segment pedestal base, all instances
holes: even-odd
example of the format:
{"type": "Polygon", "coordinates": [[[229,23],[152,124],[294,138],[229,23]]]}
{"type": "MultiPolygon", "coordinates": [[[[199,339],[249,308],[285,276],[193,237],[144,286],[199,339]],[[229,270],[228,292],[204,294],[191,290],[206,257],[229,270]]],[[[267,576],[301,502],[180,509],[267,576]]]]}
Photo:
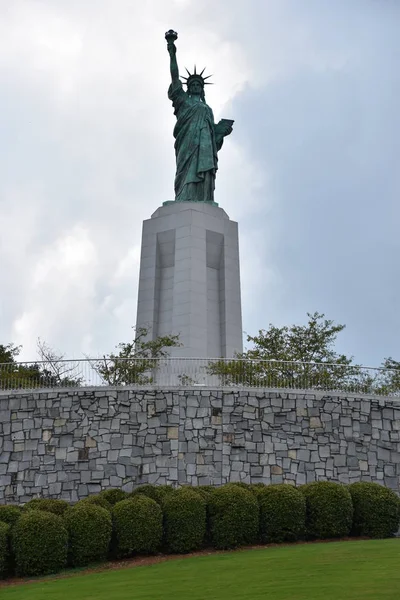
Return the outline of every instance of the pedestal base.
{"type": "Polygon", "coordinates": [[[171,349],[171,356],[190,357],[230,357],[243,349],[242,334],[238,232],[237,223],[230,220],[225,211],[211,203],[173,202],[162,205],[143,226],[137,319],[137,327],[149,328],[149,336],[153,339],[163,335],[179,334],[182,347],[171,349]]]}

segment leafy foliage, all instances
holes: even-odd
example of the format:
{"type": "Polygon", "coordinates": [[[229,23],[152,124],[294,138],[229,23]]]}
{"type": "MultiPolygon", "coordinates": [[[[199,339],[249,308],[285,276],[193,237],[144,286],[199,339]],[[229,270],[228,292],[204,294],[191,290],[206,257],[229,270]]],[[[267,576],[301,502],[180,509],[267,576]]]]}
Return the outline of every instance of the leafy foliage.
{"type": "Polygon", "coordinates": [[[400,394],[400,362],[390,357],[383,360],[381,367],[382,371],[378,371],[374,379],[372,380],[371,385],[376,393],[385,396],[394,396],[398,397],[400,394]]]}
{"type": "Polygon", "coordinates": [[[116,552],[119,557],[124,557],[131,556],[135,554],[151,554],[157,552],[161,546],[163,533],[162,518],[162,511],[158,503],[154,500],[144,495],[140,495],[130,498],[117,503],[113,508],[113,518],[116,541],[116,552]]]}
{"type": "Polygon", "coordinates": [[[136,488],[131,492],[130,497],[134,497],[138,495],[144,495],[155,500],[159,504],[161,505],[165,496],[173,492],[174,488],[168,485],[157,485],[145,484],[136,488]]]}
{"type": "Polygon", "coordinates": [[[6,574],[8,570],[9,558],[9,541],[11,528],[8,524],[4,522],[0,522],[0,579],[2,579],[6,574]]]}
{"type": "Polygon", "coordinates": [[[0,389],[4,390],[24,388],[34,388],[41,387],[43,374],[38,364],[28,364],[18,363],[16,359],[19,355],[22,347],[12,344],[0,345],[0,389]]]}
{"type": "Polygon", "coordinates": [[[262,542],[267,543],[294,542],[301,538],[305,532],[306,508],[306,503],[304,495],[297,489],[290,485],[282,484],[266,486],[263,490],[258,491],[257,496],[260,507],[260,529],[262,542]]]}
{"type": "Polygon", "coordinates": [[[24,511],[29,510],[38,510],[50,512],[57,515],[62,516],[69,506],[68,502],[60,499],[35,498],[27,502],[24,506],[24,511]]]}
{"type": "Polygon", "coordinates": [[[112,521],[110,512],[104,508],[91,503],[81,504],[77,503],[75,506],[71,507],[65,512],[64,519],[69,535],[69,561],[72,566],[84,566],[89,564],[106,560],[111,539],[112,531],[112,521]]]}
{"type": "Polygon", "coordinates": [[[184,487],[173,492],[165,497],[162,505],[164,517],[164,537],[167,550],[173,553],[185,553],[202,548],[206,533],[206,503],[199,493],[188,487],[184,487]]]}
{"type": "Polygon", "coordinates": [[[353,525],[352,534],[358,536],[366,536],[374,538],[385,538],[394,536],[398,531],[400,523],[400,500],[393,491],[378,484],[370,482],[359,482],[350,485],[349,490],[352,498],[354,509],[353,525]]]}
{"type": "Polygon", "coordinates": [[[112,506],[110,502],[103,496],[100,494],[91,495],[84,498],[78,502],[75,506],[80,505],[84,505],[89,504],[99,506],[111,512],[112,508],[112,506]]]}
{"type": "Polygon", "coordinates": [[[0,505],[0,522],[3,522],[13,527],[22,514],[22,507],[15,505],[0,505]]]}
{"type": "Polygon", "coordinates": [[[13,344],[4,345],[0,345],[0,389],[6,390],[11,389],[30,388],[51,387],[76,386],[81,384],[83,378],[76,376],[76,368],[63,362],[63,355],[58,355],[47,346],[39,340],[38,345],[39,354],[41,358],[40,362],[24,363],[16,362],[22,348],[13,344]]]}
{"type": "Polygon", "coordinates": [[[309,387],[325,389],[349,389],[360,381],[361,373],[359,366],[352,364],[352,359],[333,350],[337,335],[346,327],[325,318],[323,314],[316,313],[307,313],[308,321],[306,325],[297,325],[278,327],[270,324],[268,330],[260,330],[257,336],[248,336],[247,341],[253,344],[252,348],[241,354],[237,354],[235,359],[227,362],[219,361],[209,364],[209,372],[220,376],[225,384],[238,384],[251,386],[300,388],[309,387]]]}
{"type": "Polygon", "coordinates": [[[300,491],[304,494],[306,501],[306,526],[307,536],[312,539],[326,539],[344,537],[349,535],[352,526],[353,512],[353,505],[351,496],[349,491],[345,486],[332,482],[321,481],[312,483],[299,487],[300,491]]]}
{"type": "Polygon", "coordinates": [[[176,347],[180,345],[178,335],[169,335],[157,337],[155,340],[149,339],[149,331],[145,328],[139,328],[133,341],[128,343],[122,343],[118,344],[117,348],[119,352],[104,356],[102,360],[91,361],[92,366],[101,377],[106,384],[113,385],[123,385],[136,384],[147,385],[153,382],[153,377],[154,369],[159,367],[159,360],[168,357],[168,349],[172,347],[176,347]]]}
{"type": "Polygon", "coordinates": [[[106,489],[99,493],[100,497],[105,499],[111,506],[114,506],[116,503],[128,498],[128,493],[123,491],[123,490],[116,488],[114,489],[106,489]]]}
{"type": "Polygon", "coordinates": [[[29,510],[24,512],[13,528],[12,546],[15,557],[17,575],[27,577],[55,573],[65,567],[67,560],[68,534],[61,517],[46,511],[29,510]]]}
{"type": "Polygon", "coordinates": [[[215,487],[210,485],[199,485],[201,486],[196,486],[192,488],[195,491],[201,494],[204,498],[208,498],[213,491],[214,491],[215,487]]]}
{"type": "Polygon", "coordinates": [[[209,499],[209,511],[211,539],[214,546],[219,549],[229,549],[244,545],[253,543],[257,540],[259,527],[259,508],[258,503],[254,495],[250,491],[235,485],[227,484],[214,490],[209,499]]]}

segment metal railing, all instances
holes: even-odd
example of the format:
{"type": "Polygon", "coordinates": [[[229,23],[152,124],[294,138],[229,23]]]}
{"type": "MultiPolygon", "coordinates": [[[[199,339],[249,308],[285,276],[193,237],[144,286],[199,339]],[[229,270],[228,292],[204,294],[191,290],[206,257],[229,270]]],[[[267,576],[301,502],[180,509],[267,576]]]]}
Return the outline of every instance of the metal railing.
{"type": "Polygon", "coordinates": [[[400,397],[400,370],[344,365],[340,364],[232,359],[188,358],[171,358],[153,359],[149,358],[119,359],[105,357],[97,359],[25,362],[0,364],[0,390],[21,390],[111,386],[120,387],[127,386],[139,388],[179,388],[186,387],[221,388],[225,387],[266,389],[270,388],[313,390],[396,397],[400,397]]]}

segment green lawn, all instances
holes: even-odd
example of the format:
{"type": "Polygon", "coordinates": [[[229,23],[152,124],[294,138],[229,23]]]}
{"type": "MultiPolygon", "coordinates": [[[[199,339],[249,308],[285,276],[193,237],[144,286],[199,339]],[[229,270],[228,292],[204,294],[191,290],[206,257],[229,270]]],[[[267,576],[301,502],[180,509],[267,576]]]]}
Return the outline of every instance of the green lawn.
{"type": "Polygon", "coordinates": [[[270,599],[277,600],[311,600],[316,599],[331,600],[400,599],[400,540],[394,540],[365,541],[286,546],[174,560],[149,566],[77,575],[67,578],[36,583],[0,588],[0,600],[211,600],[215,599],[244,600],[270,599]]]}

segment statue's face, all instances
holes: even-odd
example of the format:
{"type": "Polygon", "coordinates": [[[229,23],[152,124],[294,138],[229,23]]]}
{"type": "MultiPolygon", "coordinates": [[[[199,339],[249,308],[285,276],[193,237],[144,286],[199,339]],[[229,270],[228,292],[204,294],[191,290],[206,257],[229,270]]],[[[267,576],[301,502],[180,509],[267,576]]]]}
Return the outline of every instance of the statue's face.
{"type": "Polygon", "coordinates": [[[202,91],[202,86],[200,82],[195,80],[191,82],[189,88],[189,93],[193,95],[201,95],[202,91]]]}

